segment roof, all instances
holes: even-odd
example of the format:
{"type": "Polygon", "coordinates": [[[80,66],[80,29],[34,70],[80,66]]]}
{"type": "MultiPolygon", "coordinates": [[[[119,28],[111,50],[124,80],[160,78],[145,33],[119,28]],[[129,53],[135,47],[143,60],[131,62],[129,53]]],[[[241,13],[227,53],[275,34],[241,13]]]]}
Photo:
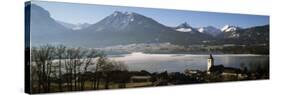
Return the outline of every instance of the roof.
{"type": "Polygon", "coordinates": [[[212,55],[211,53],[208,59],[213,59],[212,55]]]}
{"type": "Polygon", "coordinates": [[[243,72],[239,69],[230,67],[225,67],[224,70],[224,72],[229,73],[240,73],[243,72]]]}
{"type": "Polygon", "coordinates": [[[210,72],[218,72],[222,73],[224,70],[224,66],[222,65],[214,65],[216,66],[212,66],[210,69],[210,72]]]}
{"type": "Polygon", "coordinates": [[[240,73],[243,72],[239,69],[230,67],[225,67],[222,65],[215,65],[217,66],[213,66],[210,68],[210,72],[224,73],[240,73]]]}

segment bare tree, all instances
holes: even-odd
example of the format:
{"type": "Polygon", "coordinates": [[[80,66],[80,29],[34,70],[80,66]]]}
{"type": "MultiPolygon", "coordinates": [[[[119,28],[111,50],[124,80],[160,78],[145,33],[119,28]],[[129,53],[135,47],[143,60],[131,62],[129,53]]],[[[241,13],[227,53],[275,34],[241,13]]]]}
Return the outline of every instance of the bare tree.
{"type": "Polygon", "coordinates": [[[68,85],[68,90],[73,91],[73,82],[74,76],[73,76],[75,65],[75,55],[76,57],[75,53],[75,49],[73,48],[69,48],[71,49],[67,49],[66,52],[66,58],[68,59],[65,59],[65,68],[67,72],[67,76],[66,74],[67,78],[66,77],[68,85]]]}
{"type": "Polygon", "coordinates": [[[112,81],[113,77],[112,78],[113,74],[112,76],[113,73],[111,72],[120,71],[127,70],[127,66],[125,66],[122,62],[114,61],[109,59],[104,55],[102,56],[100,56],[97,61],[98,71],[99,72],[97,76],[96,76],[98,80],[97,81],[97,87],[99,87],[99,81],[101,78],[102,77],[105,84],[104,85],[105,89],[109,89],[109,83],[112,81]]]}
{"type": "Polygon", "coordinates": [[[80,74],[80,80],[81,84],[80,86],[81,90],[84,90],[84,88],[85,81],[88,77],[88,75],[84,73],[88,73],[86,72],[88,72],[88,68],[90,65],[94,65],[96,63],[92,62],[94,61],[93,59],[97,57],[97,53],[96,50],[91,49],[93,50],[89,50],[83,51],[85,52],[81,54],[85,55],[81,57],[83,57],[81,61],[81,63],[84,67],[83,66],[83,71],[80,73],[83,73],[83,74],[80,74]]]}
{"type": "Polygon", "coordinates": [[[105,77],[105,89],[108,89],[109,87],[109,82],[118,81],[117,83],[119,83],[119,87],[123,87],[127,86],[124,84],[128,81],[129,77],[127,72],[126,74],[127,68],[127,67],[124,63],[120,61],[108,60],[107,64],[105,66],[104,64],[103,70],[105,77]]]}
{"type": "Polygon", "coordinates": [[[32,62],[34,62],[37,68],[38,80],[38,91],[40,92],[42,86],[43,92],[49,92],[50,90],[50,83],[49,76],[51,72],[49,71],[51,71],[52,59],[53,59],[52,55],[54,48],[52,46],[48,45],[43,45],[45,46],[42,46],[38,48],[32,48],[31,57],[32,55],[32,62]]]}
{"type": "Polygon", "coordinates": [[[62,86],[62,81],[63,83],[62,78],[62,60],[65,59],[66,55],[65,56],[66,52],[65,54],[66,48],[66,47],[62,45],[60,45],[56,47],[55,52],[56,57],[58,60],[59,67],[58,65],[59,73],[59,77],[58,75],[59,79],[58,77],[59,81],[59,90],[62,91],[63,91],[62,86]]]}
{"type": "Polygon", "coordinates": [[[35,65],[33,64],[29,66],[32,66],[29,68],[31,68],[30,72],[32,73],[30,74],[31,80],[31,85],[32,89],[31,90],[33,93],[40,92],[39,86],[40,87],[39,81],[39,77],[38,72],[39,71],[35,65]]]}
{"type": "Polygon", "coordinates": [[[45,46],[36,47],[32,48],[31,54],[32,72],[32,81],[37,81],[37,84],[33,84],[32,87],[37,87],[38,93],[42,92],[46,92],[57,91],[57,89],[50,89],[55,86],[50,84],[54,83],[58,83],[58,91],[64,91],[64,83],[66,83],[67,90],[71,91],[76,90],[84,90],[86,80],[92,81],[92,89],[99,89],[100,87],[101,81],[104,81],[106,90],[109,88],[109,84],[113,79],[111,71],[120,71],[127,70],[127,67],[122,62],[112,61],[114,60],[109,60],[103,52],[98,52],[93,49],[70,48],[64,47],[66,46],[60,45],[55,47],[50,45],[43,45],[45,46]],[[90,70],[88,70],[90,66],[95,67],[90,70]]]}
{"type": "Polygon", "coordinates": [[[97,62],[95,70],[94,86],[94,89],[99,89],[100,80],[102,75],[101,76],[102,69],[101,68],[105,63],[106,65],[106,59],[107,61],[106,55],[103,53],[99,53],[98,56],[97,62]]]}
{"type": "MultiPolygon", "coordinates": [[[[39,57],[39,50],[35,47],[33,47],[31,51],[31,66],[33,67],[31,67],[33,71],[31,75],[35,75],[36,72],[36,74],[38,79],[36,80],[38,80],[37,85],[38,92],[41,92],[42,80],[42,70],[43,72],[42,68],[43,66],[41,65],[43,65],[40,61],[38,55],[39,57]]],[[[36,77],[35,76],[31,78],[33,79],[34,81],[36,77]]],[[[31,82],[34,83],[36,82],[31,82]]]]}

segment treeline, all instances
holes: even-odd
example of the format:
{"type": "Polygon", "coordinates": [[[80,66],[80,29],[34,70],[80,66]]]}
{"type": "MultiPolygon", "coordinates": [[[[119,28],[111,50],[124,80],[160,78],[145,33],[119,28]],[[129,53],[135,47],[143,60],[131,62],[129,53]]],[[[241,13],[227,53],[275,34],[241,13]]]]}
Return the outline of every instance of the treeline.
{"type": "Polygon", "coordinates": [[[212,47],[208,48],[204,47],[200,48],[201,47],[191,48],[186,49],[186,52],[191,53],[209,53],[211,51],[212,53],[216,53],[231,54],[257,54],[268,55],[269,53],[269,46],[228,46],[224,47],[223,46],[219,47],[212,47]]]}
{"type": "Polygon", "coordinates": [[[118,88],[125,87],[125,83],[129,80],[128,74],[127,67],[124,63],[108,59],[106,55],[102,52],[92,49],[70,48],[66,48],[68,47],[62,45],[56,46],[48,45],[44,45],[39,47],[32,47],[31,50],[31,72],[30,70],[31,76],[31,93],[40,93],[57,92],[68,91],[87,90],[92,89],[90,90],[100,89],[103,87],[105,87],[101,89],[109,89],[109,83],[112,82],[119,84],[118,88]],[[90,82],[90,87],[86,86],[85,87],[86,81],[88,85],[90,82]],[[103,84],[103,86],[100,85],[103,84]]]}

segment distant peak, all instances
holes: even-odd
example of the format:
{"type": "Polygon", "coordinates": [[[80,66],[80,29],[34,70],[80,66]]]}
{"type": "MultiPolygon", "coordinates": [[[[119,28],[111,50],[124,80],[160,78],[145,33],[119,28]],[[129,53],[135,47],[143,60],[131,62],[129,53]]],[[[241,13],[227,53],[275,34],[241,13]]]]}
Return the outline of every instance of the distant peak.
{"type": "Polygon", "coordinates": [[[223,28],[228,28],[233,27],[237,27],[239,26],[230,25],[226,24],[226,26],[225,24],[223,28]]]}
{"type": "Polygon", "coordinates": [[[225,25],[221,30],[222,32],[226,32],[235,31],[239,29],[240,29],[240,27],[232,25],[225,25]]]}
{"type": "Polygon", "coordinates": [[[185,22],[176,27],[179,28],[190,28],[192,27],[188,24],[186,23],[188,22],[185,22]]]}
{"type": "Polygon", "coordinates": [[[119,11],[114,11],[113,14],[113,16],[122,15],[130,16],[134,15],[138,14],[134,12],[129,12],[127,11],[123,12],[119,11]]]}
{"type": "Polygon", "coordinates": [[[191,26],[186,22],[185,22],[180,25],[187,26],[191,26]]]}
{"type": "Polygon", "coordinates": [[[113,16],[117,16],[118,15],[123,13],[119,11],[114,11],[113,14],[113,16]]]}
{"type": "Polygon", "coordinates": [[[123,13],[120,11],[114,11],[114,13],[123,13]]]}
{"type": "Polygon", "coordinates": [[[224,27],[230,27],[231,25],[226,24],[224,27]]]}
{"type": "Polygon", "coordinates": [[[124,12],[124,14],[129,15],[133,14],[133,12],[126,12],[128,11],[124,12]]]}
{"type": "Polygon", "coordinates": [[[217,27],[209,26],[205,26],[207,27],[202,27],[198,28],[198,31],[202,33],[206,33],[212,35],[212,36],[216,36],[217,35],[221,32],[220,29],[215,28],[217,27]]]}

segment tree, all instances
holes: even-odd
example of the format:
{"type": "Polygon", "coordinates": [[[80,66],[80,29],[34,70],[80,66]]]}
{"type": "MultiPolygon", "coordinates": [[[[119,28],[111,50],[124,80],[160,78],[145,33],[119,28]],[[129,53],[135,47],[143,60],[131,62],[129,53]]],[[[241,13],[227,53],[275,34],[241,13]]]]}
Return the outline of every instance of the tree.
{"type": "Polygon", "coordinates": [[[43,92],[49,92],[50,90],[50,83],[51,83],[50,81],[51,69],[53,57],[52,55],[54,51],[53,51],[54,49],[55,48],[49,45],[46,45],[42,46],[38,48],[34,47],[35,48],[32,48],[31,56],[32,56],[31,58],[32,62],[35,62],[35,64],[38,76],[38,91],[41,92],[41,88],[42,86],[43,92]]]}
{"type": "MultiPolygon", "coordinates": [[[[109,89],[109,83],[113,81],[114,81],[114,72],[125,71],[127,71],[127,66],[123,64],[125,63],[119,61],[109,60],[106,56],[103,56],[99,57],[97,64],[98,64],[99,71],[98,75],[99,73],[100,75],[98,79],[99,81],[100,77],[102,77],[105,83],[104,85],[105,89],[109,89]]],[[[121,75],[120,72],[119,74],[121,75]]]]}
{"type": "MultiPolygon", "coordinates": [[[[122,62],[112,61],[114,60],[109,60],[103,52],[99,52],[93,49],[69,48],[65,46],[61,45],[57,46],[46,45],[38,47],[33,47],[31,53],[32,73],[32,78],[31,80],[33,84],[35,80],[38,83],[31,86],[36,87],[37,84],[38,93],[42,92],[46,92],[57,91],[50,88],[58,88],[58,91],[63,91],[64,89],[63,83],[66,83],[67,90],[71,91],[76,90],[84,90],[85,81],[90,80],[93,85],[93,89],[99,89],[101,81],[105,81],[105,88],[109,88],[109,83],[116,79],[113,76],[111,72],[120,71],[126,71],[127,67],[122,62]],[[57,83],[59,87],[54,87],[51,83],[57,83]],[[88,70],[91,65],[95,65],[93,69],[88,70]]],[[[117,75],[122,73],[116,73],[117,75]]]]}
{"type": "Polygon", "coordinates": [[[85,74],[88,72],[88,68],[90,65],[94,65],[96,63],[92,62],[95,61],[93,59],[97,57],[97,53],[96,50],[92,49],[92,50],[83,51],[85,52],[85,54],[82,59],[83,59],[81,63],[84,65],[83,70],[83,74],[80,74],[81,88],[81,90],[84,90],[84,87],[85,81],[88,77],[89,79],[88,74],[85,74]]]}
{"type": "Polygon", "coordinates": [[[62,78],[62,59],[65,59],[66,55],[65,56],[66,47],[62,45],[57,46],[55,49],[55,54],[57,59],[58,57],[58,61],[59,67],[58,65],[59,73],[59,79],[58,77],[59,81],[59,90],[62,91],[63,91],[62,86],[62,81],[63,83],[62,78]]]}
{"type": "Polygon", "coordinates": [[[126,87],[126,83],[130,80],[130,75],[128,71],[126,70],[128,69],[127,65],[123,64],[125,63],[120,61],[115,61],[113,59],[111,63],[113,64],[113,70],[110,72],[108,73],[111,75],[107,75],[110,77],[110,81],[112,81],[116,83],[118,83],[118,87],[120,88],[124,88],[126,87]]]}
{"type": "Polygon", "coordinates": [[[100,80],[102,71],[101,67],[105,64],[106,64],[106,59],[107,61],[106,55],[102,52],[97,55],[98,57],[96,66],[95,71],[94,85],[94,89],[99,89],[100,80]]]}
{"type": "Polygon", "coordinates": [[[77,57],[80,51],[80,49],[78,48],[70,48],[66,50],[66,58],[68,59],[65,59],[65,68],[68,74],[67,79],[68,85],[68,89],[71,91],[73,91],[73,79],[74,81],[74,90],[76,90],[76,70],[77,62],[79,59],[77,57]]]}

